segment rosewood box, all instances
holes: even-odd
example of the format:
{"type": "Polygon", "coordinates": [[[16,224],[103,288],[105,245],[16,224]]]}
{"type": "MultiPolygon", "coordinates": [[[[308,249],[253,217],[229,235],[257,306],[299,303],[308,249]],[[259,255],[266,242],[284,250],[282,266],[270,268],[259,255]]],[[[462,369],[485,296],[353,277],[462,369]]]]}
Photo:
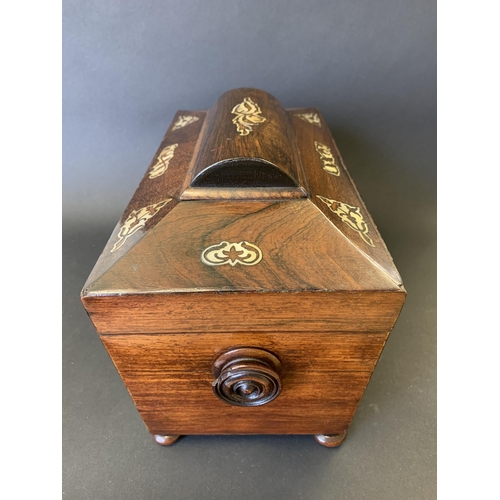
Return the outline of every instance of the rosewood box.
{"type": "Polygon", "coordinates": [[[208,111],[178,111],[140,184],[83,288],[81,299],[147,427],[159,444],[169,445],[183,435],[216,434],[309,434],[326,447],[341,444],[385,343],[405,301],[406,292],[391,257],[344,164],[323,117],[317,109],[284,109],[274,97],[258,89],[242,88],[224,93],[208,111]]]}

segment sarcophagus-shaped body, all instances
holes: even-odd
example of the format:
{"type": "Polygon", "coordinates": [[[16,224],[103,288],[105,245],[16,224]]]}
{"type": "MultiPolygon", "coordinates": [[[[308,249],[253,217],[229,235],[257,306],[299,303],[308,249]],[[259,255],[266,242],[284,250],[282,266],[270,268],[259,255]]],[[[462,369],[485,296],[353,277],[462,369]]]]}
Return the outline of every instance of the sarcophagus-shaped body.
{"type": "Polygon", "coordinates": [[[160,444],[170,444],[181,434],[311,434],[327,446],[337,446],[343,439],[388,336],[400,312],[407,293],[383,241],[350,178],[321,113],[314,109],[284,110],[275,98],[260,90],[245,88],[226,92],[209,111],[179,111],[83,289],[81,298],[102,340],[129,391],[147,427],[160,444]]]}

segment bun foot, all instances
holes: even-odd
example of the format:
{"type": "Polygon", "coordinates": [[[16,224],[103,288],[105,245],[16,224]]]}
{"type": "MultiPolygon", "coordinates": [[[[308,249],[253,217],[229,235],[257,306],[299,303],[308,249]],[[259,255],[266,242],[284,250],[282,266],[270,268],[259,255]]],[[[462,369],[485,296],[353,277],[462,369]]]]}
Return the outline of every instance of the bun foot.
{"type": "Polygon", "coordinates": [[[342,444],[345,439],[347,435],[347,430],[342,433],[333,435],[327,435],[319,434],[314,436],[315,440],[320,444],[326,447],[337,447],[342,444]]]}
{"type": "Polygon", "coordinates": [[[171,445],[177,441],[181,436],[179,435],[161,435],[155,434],[157,435],[153,435],[155,442],[163,446],[167,446],[171,445]]]}

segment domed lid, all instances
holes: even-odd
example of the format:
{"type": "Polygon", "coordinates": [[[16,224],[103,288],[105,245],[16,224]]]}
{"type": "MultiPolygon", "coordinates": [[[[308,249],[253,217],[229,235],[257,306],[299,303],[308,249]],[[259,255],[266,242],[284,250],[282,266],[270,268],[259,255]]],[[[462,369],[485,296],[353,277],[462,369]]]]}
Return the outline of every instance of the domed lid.
{"type": "Polygon", "coordinates": [[[267,93],[256,89],[242,88],[229,91],[221,96],[207,114],[200,138],[199,147],[193,157],[181,196],[182,200],[195,199],[278,199],[307,197],[307,191],[303,169],[290,118],[277,99],[267,93]]]}

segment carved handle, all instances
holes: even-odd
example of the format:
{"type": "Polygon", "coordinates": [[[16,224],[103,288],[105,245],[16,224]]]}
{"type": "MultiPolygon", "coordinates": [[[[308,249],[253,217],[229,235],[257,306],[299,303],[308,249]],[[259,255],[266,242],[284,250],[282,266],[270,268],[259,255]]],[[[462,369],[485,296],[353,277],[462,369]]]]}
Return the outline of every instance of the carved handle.
{"type": "Polygon", "coordinates": [[[262,349],[247,347],[234,348],[220,355],[214,363],[212,369],[213,374],[216,379],[212,384],[215,395],[225,402],[237,406],[258,406],[268,403],[277,397],[281,391],[282,385],[280,376],[282,369],[279,359],[273,354],[262,349]]]}

